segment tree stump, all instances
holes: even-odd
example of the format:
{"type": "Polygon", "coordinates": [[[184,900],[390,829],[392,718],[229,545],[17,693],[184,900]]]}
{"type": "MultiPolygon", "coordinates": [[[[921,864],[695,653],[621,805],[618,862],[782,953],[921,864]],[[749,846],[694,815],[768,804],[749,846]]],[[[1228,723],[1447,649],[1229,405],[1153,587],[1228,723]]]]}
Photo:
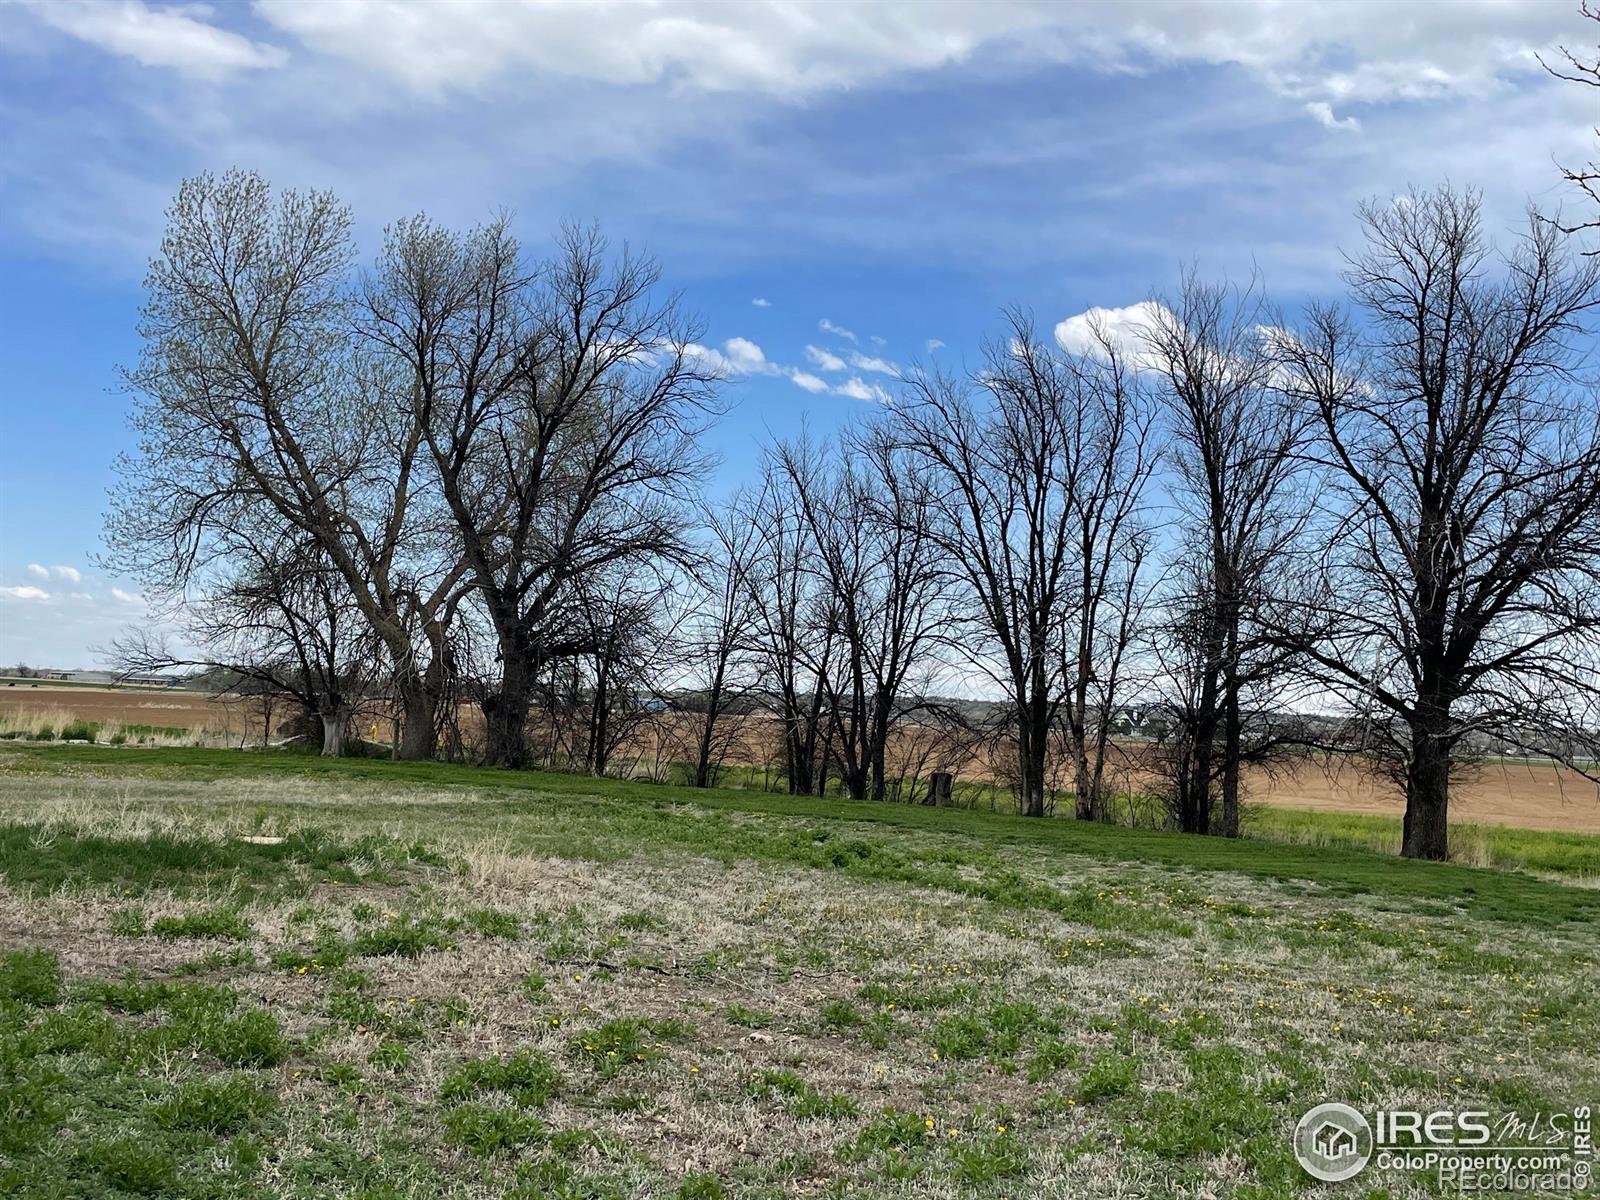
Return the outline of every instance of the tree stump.
{"type": "Polygon", "coordinates": [[[940,771],[934,773],[930,776],[928,792],[924,800],[924,805],[935,806],[948,806],[951,802],[953,783],[952,773],[940,771]]]}

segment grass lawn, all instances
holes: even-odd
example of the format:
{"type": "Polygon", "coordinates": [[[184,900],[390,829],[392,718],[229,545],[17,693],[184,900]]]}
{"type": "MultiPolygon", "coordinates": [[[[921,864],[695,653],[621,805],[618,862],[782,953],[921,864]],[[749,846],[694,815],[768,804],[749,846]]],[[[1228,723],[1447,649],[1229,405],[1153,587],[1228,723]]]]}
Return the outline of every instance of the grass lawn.
{"type": "MultiPolygon", "coordinates": [[[[1315,1185],[1292,1160],[1288,1134],[1311,1105],[1547,1111],[1600,1101],[1600,891],[1523,873],[1401,861],[1362,850],[1375,831],[1286,820],[1275,841],[1226,841],[963,812],[434,766],[229,752],[0,745],[0,1196],[689,1197],[1398,1197],[1436,1194],[1430,1178],[1369,1170],[1355,1184],[1315,1185]]],[[[1592,875],[1596,839],[1517,834],[1516,854],[1546,875],[1592,875]]]]}

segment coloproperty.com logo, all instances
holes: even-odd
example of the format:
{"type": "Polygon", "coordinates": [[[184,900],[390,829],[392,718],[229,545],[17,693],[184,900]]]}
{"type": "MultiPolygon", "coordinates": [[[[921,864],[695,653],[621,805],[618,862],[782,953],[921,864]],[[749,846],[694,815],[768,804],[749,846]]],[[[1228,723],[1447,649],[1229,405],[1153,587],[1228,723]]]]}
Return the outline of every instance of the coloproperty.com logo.
{"type": "Polygon", "coordinates": [[[1591,1107],[1583,1104],[1568,1110],[1527,1116],[1481,1110],[1378,1110],[1371,1117],[1343,1103],[1324,1103],[1304,1114],[1293,1135],[1294,1155],[1309,1175],[1321,1181],[1334,1183],[1352,1179],[1369,1167],[1433,1173],[1441,1186],[1465,1193],[1522,1191],[1575,1195],[1596,1188],[1597,1155],[1591,1107]]]}

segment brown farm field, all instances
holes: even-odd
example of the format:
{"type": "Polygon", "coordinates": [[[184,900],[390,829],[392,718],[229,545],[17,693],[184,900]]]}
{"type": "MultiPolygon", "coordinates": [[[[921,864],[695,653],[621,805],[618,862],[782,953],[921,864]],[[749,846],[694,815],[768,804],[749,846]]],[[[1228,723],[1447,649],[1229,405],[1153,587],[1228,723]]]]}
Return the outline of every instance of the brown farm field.
{"type": "MultiPolygon", "coordinates": [[[[0,717],[49,712],[91,722],[170,729],[206,730],[259,739],[262,715],[256,701],[234,696],[212,696],[184,690],[125,689],[76,686],[27,685],[19,682],[14,686],[0,687],[0,717]]],[[[273,725],[290,715],[284,705],[283,712],[273,725]]]]}
{"type": "MultiPolygon", "coordinates": [[[[187,692],[19,684],[15,687],[0,687],[0,718],[45,710],[92,722],[210,731],[245,743],[260,740],[262,716],[258,701],[236,696],[209,696],[187,692]]],[[[1452,797],[1452,818],[1458,822],[1600,835],[1600,788],[1576,775],[1534,762],[1492,761],[1480,765],[1456,784],[1452,797]]],[[[1402,810],[1401,799],[1390,784],[1351,763],[1308,760],[1300,765],[1249,779],[1249,801],[1274,807],[1397,818],[1402,810]]],[[[771,722],[751,717],[734,756],[745,765],[759,765],[771,722]]],[[[988,776],[987,766],[975,758],[962,773],[970,778],[988,776]]],[[[281,705],[273,715],[274,732],[293,715],[290,705],[281,705]]],[[[675,730],[670,739],[687,743],[682,730],[675,730]]],[[[370,732],[381,738],[380,722],[370,732]]]]}

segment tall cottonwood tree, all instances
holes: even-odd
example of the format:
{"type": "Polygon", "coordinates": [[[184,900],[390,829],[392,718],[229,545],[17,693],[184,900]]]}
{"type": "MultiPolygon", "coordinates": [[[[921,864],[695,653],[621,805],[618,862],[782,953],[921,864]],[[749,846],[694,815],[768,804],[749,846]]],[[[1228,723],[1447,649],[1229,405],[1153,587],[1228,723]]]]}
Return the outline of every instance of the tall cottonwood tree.
{"type": "Polygon", "coordinates": [[[1062,718],[1073,763],[1076,817],[1101,820],[1108,812],[1106,779],[1115,709],[1124,696],[1134,640],[1147,614],[1153,530],[1145,494],[1161,458],[1154,403],[1137,367],[1104,327],[1092,329],[1092,345],[1082,353],[1062,358],[1060,380],[1068,394],[1069,454],[1077,461],[1076,486],[1069,495],[1073,570],[1071,616],[1061,672],[1069,691],[1062,718]]]}
{"type": "Polygon", "coordinates": [[[1067,644],[1075,602],[1075,506],[1085,464],[1074,451],[1075,391],[1071,365],[1037,339],[1031,320],[1013,310],[1006,336],[988,346],[983,368],[966,379],[923,371],[907,378],[907,391],[888,415],[892,441],[927,482],[927,528],[965,602],[960,633],[947,640],[965,649],[973,666],[1003,688],[1015,730],[1020,806],[1025,815],[1044,816],[1050,798],[1049,767],[1051,737],[1067,698],[1066,665],[1075,659],[1067,644]]]}
{"type": "Polygon", "coordinates": [[[1595,726],[1574,720],[1600,693],[1600,405],[1582,353],[1591,311],[1600,300],[1600,260],[1575,255],[1559,228],[1535,216],[1511,249],[1500,253],[1486,241],[1478,196],[1440,189],[1362,208],[1366,244],[1346,272],[1357,313],[1317,307],[1282,352],[1291,385],[1315,417],[1325,478],[1322,634],[1302,646],[1325,683],[1370,713],[1379,748],[1391,759],[1406,794],[1402,854],[1438,860],[1448,855],[1448,806],[1453,769],[1477,747],[1505,745],[1571,762],[1575,745],[1594,745],[1595,726]]]}
{"type": "Polygon", "coordinates": [[[527,720],[537,682],[550,661],[595,649],[585,624],[570,620],[574,589],[583,579],[661,557],[686,557],[693,487],[708,466],[696,438],[715,405],[715,377],[693,344],[698,331],[681,313],[675,297],[661,294],[659,266],[625,250],[614,256],[598,230],[567,228],[549,260],[529,266],[503,218],[463,236],[418,217],[394,227],[366,305],[372,336],[404,364],[417,420],[465,571],[497,642],[499,680],[483,697],[489,763],[509,768],[527,765],[527,720]]]}
{"type": "Polygon", "coordinates": [[[835,667],[837,622],[831,610],[832,598],[812,568],[810,542],[800,498],[795,494],[792,477],[770,455],[764,463],[761,484],[747,504],[748,518],[758,537],[747,578],[753,602],[750,644],[762,685],[779,717],[783,774],[790,795],[820,794],[825,787],[828,757],[826,717],[831,674],[835,667]]]}
{"type": "Polygon", "coordinates": [[[723,507],[711,512],[706,522],[706,545],[695,561],[689,575],[698,586],[699,600],[683,626],[689,668],[702,693],[696,706],[690,785],[701,788],[713,786],[718,770],[740,738],[740,724],[726,719],[744,710],[760,676],[753,668],[753,636],[757,621],[752,577],[760,547],[760,528],[748,518],[746,496],[738,493],[723,507]]]}
{"type": "Polygon", "coordinates": [[[185,180],[169,210],[161,249],[148,268],[140,327],[142,354],[126,379],[136,398],[132,421],[140,440],[136,451],[122,456],[106,522],[107,561],[165,597],[179,596],[196,575],[228,560],[265,509],[315,542],[386,649],[402,714],[399,757],[431,758],[445,681],[448,611],[459,596],[460,570],[415,518],[424,484],[416,471],[419,437],[409,409],[386,405],[379,383],[354,351],[350,334],[351,213],[327,192],[273,194],[266,180],[251,172],[233,171],[185,180]]]}
{"type": "Polygon", "coordinates": [[[921,479],[904,465],[892,442],[874,431],[824,445],[804,439],[777,445],[771,455],[792,496],[802,532],[804,556],[824,603],[818,608],[832,623],[829,634],[836,653],[834,670],[817,676],[827,698],[828,747],[850,797],[883,800],[888,789],[886,751],[895,724],[920,702],[911,686],[928,667],[948,616],[944,566],[925,517],[926,494],[921,479]]]}
{"type": "Polygon", "coordinates": [[[1190,272],[1175,298],[1151,305],[1152,316],[1140,333],[1148,359],[1161,379],[1172,493],[1179,520],[1176,569],[1172,572],[1174,620],[1168,626],[1165,658],[1177,668],[1180,766],[1175,778],[1179,827],[1188,832],[1239,835],[1241,767],[1262,748],[1245,744],[1266,732],[1258,721],[1247,731],[1243,700],[1289,666],[1280,643],[1264,625],[1282,618],[1274,602],[1307,511],[1300,482],[1309,419],[1279,388],[1276,343],[1258,290],[1204,282],[1190,272]]]}

